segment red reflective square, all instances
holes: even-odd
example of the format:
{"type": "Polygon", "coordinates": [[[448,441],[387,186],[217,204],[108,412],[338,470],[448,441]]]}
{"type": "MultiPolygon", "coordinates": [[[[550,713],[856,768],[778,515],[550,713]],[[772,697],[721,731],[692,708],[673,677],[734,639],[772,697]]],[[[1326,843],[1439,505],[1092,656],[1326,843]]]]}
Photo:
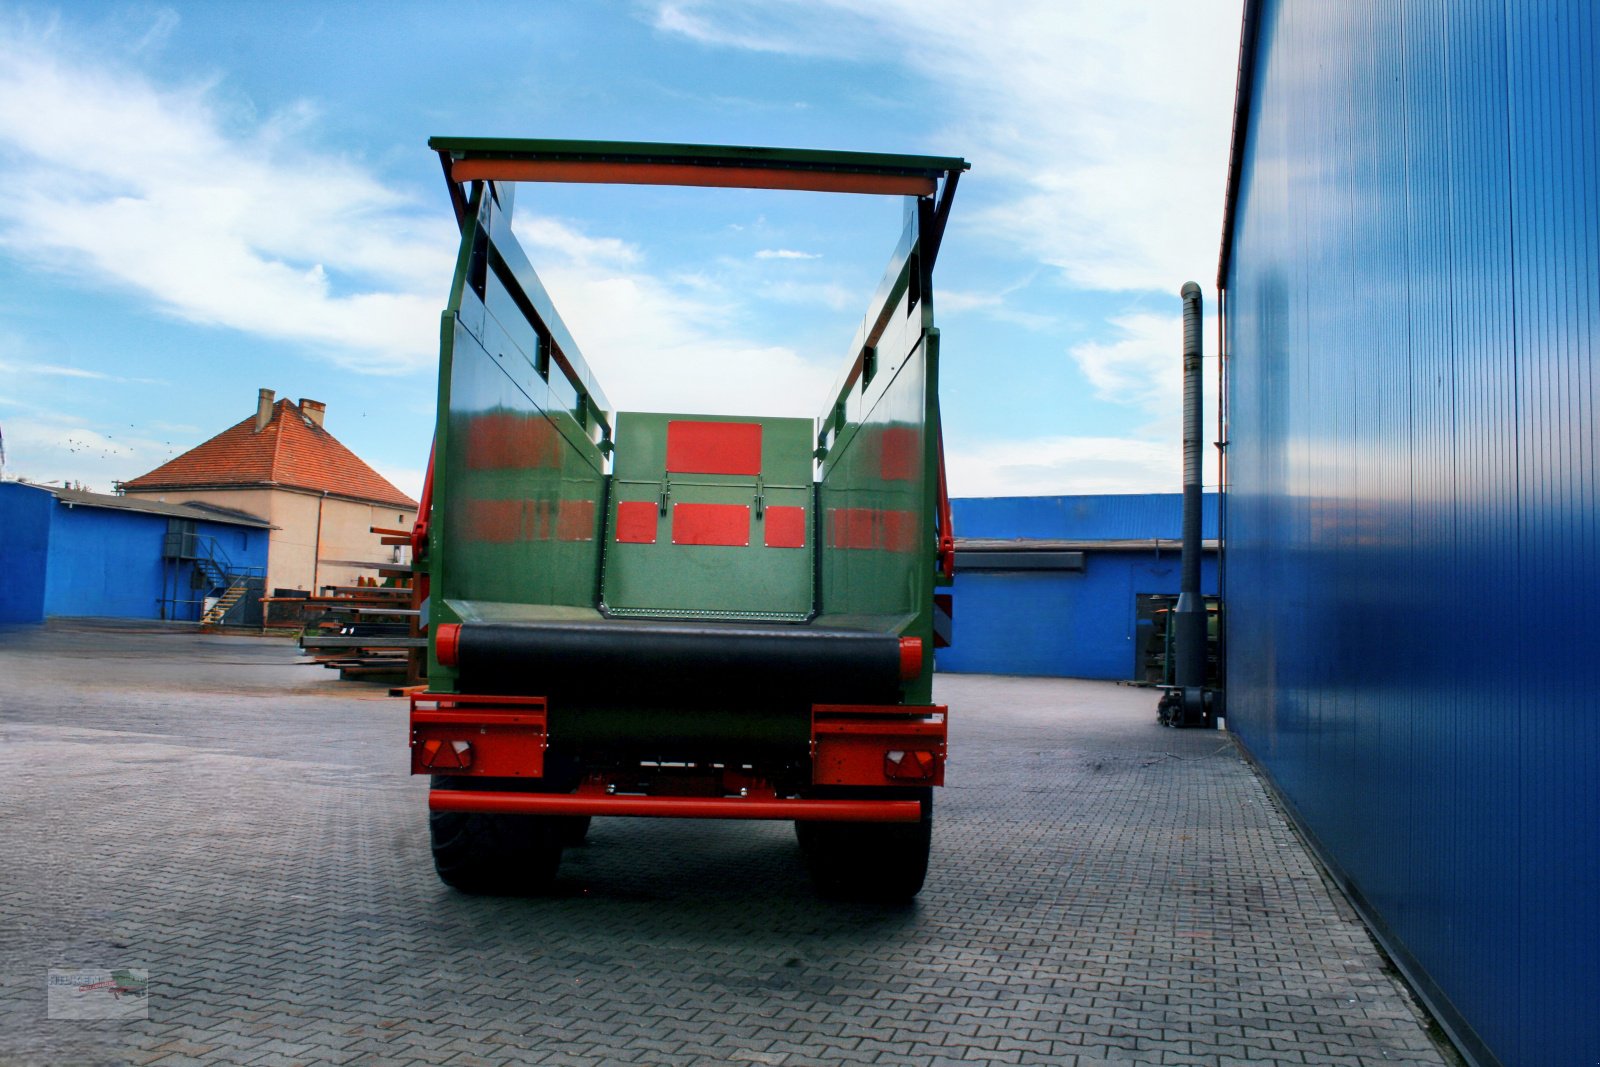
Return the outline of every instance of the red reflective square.
{"type": "Polygon", "coordinates": [[[798,506],[768,506],[764,514],[764,545],[770,548],[804,548],[806,541],[806,509],[798,506]]]}
{"type": "Polygon", "coordinates": [[[904,427],[888,427],[883,430],[879,439],[879,476],[886,481],[913,481],[920,471],[922,441],[921,433],[916,429],[904,427]]]}
{"type": "Polygon", "coordinates": [[[666,467],[669,472],[757,476],[761,473],[762,457],[762,426],[758,423],[743,423],[672,420],[668,422],[666,467]]]}
{"type": "Polygon", "coordinates": [[[655,501],[618,502],[615,537],[617,543],[639,543],[652,544],[656,542],[659,510],[655,501]]]}
{"type": "Polygon", "coordinates": [[[672,508],[672,544],[685,545],[748,546],[750,534],[750,507],[745,505],[690,503],[677,503],[672,508]]]}
{"type": "Polygon", "coordinates": [[[563,499],[558,502],[556,522],[557,529],[556,538],[561,541],[591,541],[594,537],[596,510],[595,502],[591,500],[563,499]]]}

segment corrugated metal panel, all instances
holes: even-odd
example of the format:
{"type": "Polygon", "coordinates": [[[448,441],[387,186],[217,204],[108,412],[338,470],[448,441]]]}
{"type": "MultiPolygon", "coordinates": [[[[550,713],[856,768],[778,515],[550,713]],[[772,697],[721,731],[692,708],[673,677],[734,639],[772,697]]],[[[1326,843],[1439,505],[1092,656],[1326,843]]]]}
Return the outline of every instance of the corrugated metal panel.
{"type": "Polygon", "coordinates": [[[45,592],[52,519],[56,509],[55,498],[46,489],[13,482],[0,482],[0,626],[41,623],[45,616],[45,592]]]}
{"type": "MultiPolygon", "coordinates": [[[[1181,493],[956,499],[951,502],[958,545],[1030,539],[1082,548],[1083,569],[1071,572],[983,572],[958,566],[954,590],[954,635],[952,647],[937,652],[939,671],[1116,679],[1135,677],[1136,596],[1144,593],[1177,593],[1180,576],[1181,493]]],[[[1207,594],[1216,592],[1216,553],[1208,552],[1202,566],[1202,588],[1207,594]]],[[[1203,534],[1214,539],[1216,531],[1216,494],[1205,495],[1203,534]]]]}
{"type": "Polygon", "coordinates": [[[1231,491],[1228,504],[1229,718],[1420,983],[1479,1058],[1513,1064],[1593,1063],[1600,1055],[1600,1023],[1592,1001],[1600,980],[1600,699],[1590,677],[1593,605],[1600,603],[1595,341],[1600,322],[1600,6],[1586,0],[1298,3],[1261,2],[1227,279],[1231,491]]]}
{"type": "MultiPolygon", "coordinates": [[[[971,498],[952,499],[954,532],[962,538],[1107,540],[1112,539],[1178,539],[1181,535],[1182,493],[971,498]]],[[[1217,494],[1208,492],[1203,499],[1202,537],[1217,537],[1217,494]]],[[[1175,483],[1180,473],[1174,468],[1175,483]]]]}

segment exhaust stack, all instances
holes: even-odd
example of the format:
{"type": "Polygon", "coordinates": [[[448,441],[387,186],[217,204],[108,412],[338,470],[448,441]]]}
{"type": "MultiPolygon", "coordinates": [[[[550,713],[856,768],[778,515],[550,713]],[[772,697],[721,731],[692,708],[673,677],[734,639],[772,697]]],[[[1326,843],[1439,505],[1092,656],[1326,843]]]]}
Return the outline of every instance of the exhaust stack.
{"type": "Polygon", "coordinates": [[[1181,572],[1180,593],[1175,612],[1175,684],[1183,689],[1205,685],[1207,621],[1206,612],[1200,589],[1201,555],[1202,465],[1202,348],[1203,296],[1200,287],[1191,280],[1182,287],[1184,344],[1183,349],[1183,495],[1181,572]]]}
{"type": "Polygon", "coordinates": [[[1173,618],[1173,685],[1162,698],[1158,718],[1166,726],[1206,726],[1215,725],[1214,697],[1220,696],[1206,689],[1209,619],[1201,589],[1202,463],[1202,366],[1203,292],[1198,284],[1191,281],[1182,286],[1183,314],[1183,499],[1180,591],[1173,618]]]}

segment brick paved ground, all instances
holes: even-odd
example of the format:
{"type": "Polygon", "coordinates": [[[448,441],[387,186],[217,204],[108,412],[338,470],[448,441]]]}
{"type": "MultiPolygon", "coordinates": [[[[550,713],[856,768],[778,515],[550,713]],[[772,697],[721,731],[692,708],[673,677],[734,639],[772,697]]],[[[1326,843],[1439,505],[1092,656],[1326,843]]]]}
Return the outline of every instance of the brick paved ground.
{"type": "Polygon", "coordinates": [[[1349,909],[1331,897],[1304,851],[1224,735],[1159,730],[1150,693],[1097,683],[948,676],[938,690],[951,707],[953,761],[936,820],[934,870],[916,907],[898,910],[824,902],[811,896],[787,825],[598,820],[589,846],[569,852],[553,899],[475,899],[436,882],[426,848],[423,782],[405,776],[404,704],[334,682],[278,641],[65,629],[0,633],[0,1063],[721,1063],[1380,1064],[1443,1062],[1349,909]],[[47,967],[148,967],[148,1021],[48,1021],[47,967]]]}

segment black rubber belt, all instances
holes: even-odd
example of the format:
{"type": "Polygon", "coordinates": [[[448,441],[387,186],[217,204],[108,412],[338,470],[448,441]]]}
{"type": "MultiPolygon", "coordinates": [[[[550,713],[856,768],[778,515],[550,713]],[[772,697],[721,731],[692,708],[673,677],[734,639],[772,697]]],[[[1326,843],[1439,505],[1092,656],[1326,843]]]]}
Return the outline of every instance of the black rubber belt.
{"type": "Polygon", "coordinates": [[[619,703],[634,705],[877,703],[897,703],[900,665],[898,636],[877,633],[792,626],[615,620],[590,622],[466,623],[459,636],[459,678],[464,691],[539,694],[560,702],[619,703]]]}

